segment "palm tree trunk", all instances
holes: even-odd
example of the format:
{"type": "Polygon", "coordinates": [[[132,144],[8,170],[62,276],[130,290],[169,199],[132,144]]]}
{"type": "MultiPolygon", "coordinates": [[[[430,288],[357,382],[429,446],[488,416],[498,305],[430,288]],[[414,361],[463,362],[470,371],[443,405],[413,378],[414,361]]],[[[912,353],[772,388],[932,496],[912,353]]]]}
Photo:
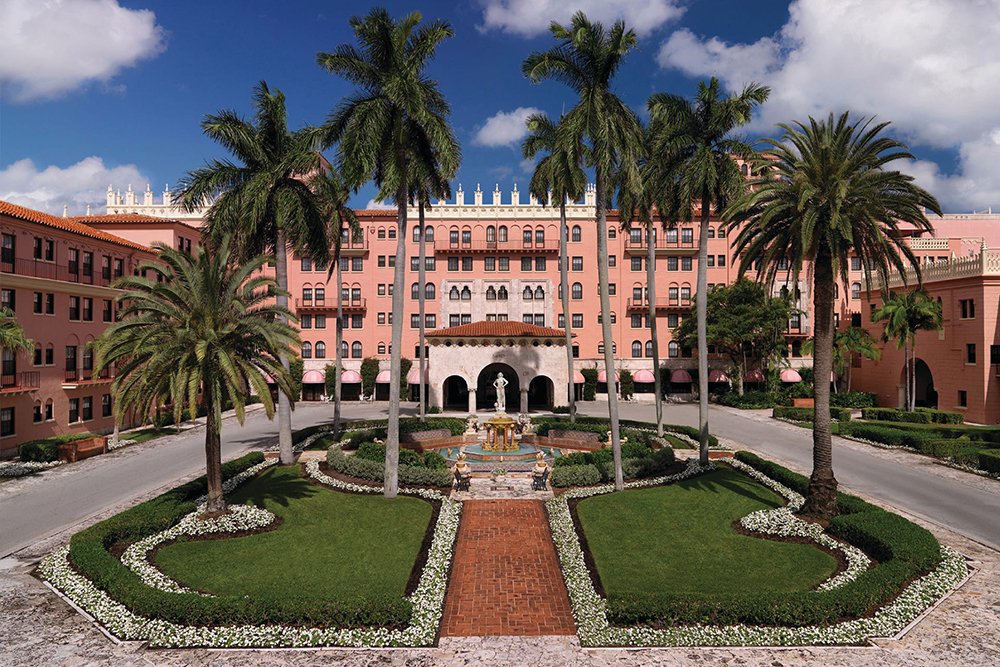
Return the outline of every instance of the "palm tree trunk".
{"type": "Polygon", "coordinates": [[[566,210],[566,197],[564,192],[560,200],[560,285],[566,353],[567,357],[568,397],[569,412],[571,424],[576,422],[576,410],[574,374],[574,363],[572,345],[570,302],[568,279],[568,264],[569,260],[567,247],[568,241],[568,232],[566,210]]]}
{"type": "Polygon", "coordinates": [[[647,290],[648,312],[653,360],[656,430],[658,436],[663,436],[662,398],[659,365],[657,328],[656,313],[655,264],[656,255],[655,244],[655,228],[651,221],[647,229],[647,290]]]}
{"type": "Polygon", "coordinates": [[[398,491],[399,432],[402,328],[405,272],[405,254],[408,189],[404,181],[398,188],[396,197],[398,209],[397,222],[397,243],[392,304],[392,324],[390,362],[389,402],[384,483],[384,494],[386,498],[395,498],[398,491]]]}
{"type": "Polygon", "coordinates": [[[915,372],[916,368],[915,364],[916,360],[915,353],[915,338],[916,334],[915,333],[910,345],[910,362],[911,366],[910,377],[910,402],[909,411],[915,411],[915,390],[916,386],[915,377],[915,372]]]}
{"type": "Polygon", "coordinates": [[[624,486],[622,466],[617,389],[617,379],[615,374],[613,341],[610,317],[610,300],[609,296],[607,225],[605,199],[605,176],[602,168],[598,165],[595,176],[596,213],[597,223],[597,251],[602,330],[602,337],[604,345],[604,357],[608,388],[607,394],[608,398],[610,425],[616,490],[622,490],[624,486]]]}
{"type": "Polygon", "coordinates": [[[418,203],[418,214],[420,231],[419,244],[419,259],[418,274],[419,296],[419,321],[418,344],[419,354],[418,361],[419,383],[419,417],[421,422],[426,421],[425,372],[426,363],[425,354],[425,237],[426,230],[425,225],[425,204],[422,196],[418,203]]]}
{"type": "Polygon", "coordinates": [[[854,353],[851,351],[847,370],[847,385],[846,390],[848,394],[851,392],[852,381],[851,383],[852,374],[853,358],[854,353]]]}
{"type": "Polygon", "coordinates": [[[817,255],[814,267],[814,316],[815,320],[814,357],[815,377],[821,381],[814,382],[815,403],[813,425],[813,468],[802,513],[823,520],[827,520],[836,515],[837,485],[832,466],[832,442],[830,418],[830,384],[828,380],[832,371],[833,361],[833,328],[832,323],[834,276],[831,257],[828,251],[821,250],[817,255]]]}
{"type": "Polygon", "coordinates": [[[699,390],[699,461],[705,466],[708,462],[709,426],[708,421],[708,357],[707,334],[707,267],[710,202],[707,193],[703,193],[701,200],[701,214],[699,234],[699,248],[696,289],[696,302],[699,390]]]}
{"type": "Polygon", "coordinates": [[[209,383],[205,383],[204,396],[206,408],[206,424],[205,445],[207,490],[206,515],[215,516],[227,513],[228,511],[223,492],[221,466],[221,441],[219,429],[220,426],[216,418],[216,398],[209,387],[209,383]]]}
{"type": "Polygon", "coordinates": [[[903,409],[908,411],[910,403],[910,374],[909,351],[909,345],[908,341],[904,341],[903,349],[904,357],[904,402],[903,409]]]}
{"type": "Polygon", "coordinates": [[[340,253],[336,253],[335,259],[336,263],[336,285],[337,305],[335,331],[335,367],[334,426],[334,433],[339,435],[341,431],[342,389],[343,357],[342,353],[343,337],[343,288],[342,269],[340,259],[340,253]]]}
{"type": "Polygon", "coordinates": [[[114,424],[112,438],[112,442],[116,444],[118,443],[120,436],[120,425],[117,413],[114,417],[114,424]]]}
{"type": "MultiPolygon", "coordinates": [[[[292,438],[291,409],[292,397],[287,396],[284,392],[279,390],[277,412],[279,433],[278,433],[280,461],[283,465],[291,465],[294,461],[294,456],[292,438]]],[[[288,303],[287,289],[288,285],[287,270],[287,240],[284,230],[279,227],[276,235],[275,248],[275,266],[276,280],[279,290],[276,299],[277,305],[287,309],[288,303]]],[[[279,352],[279,361],[287,373],[289,369],[289,361],[288,352],[282,347],[279,352]]],[[[287,317],[281,316],[282,322],[287,322],[287,317]]]]}

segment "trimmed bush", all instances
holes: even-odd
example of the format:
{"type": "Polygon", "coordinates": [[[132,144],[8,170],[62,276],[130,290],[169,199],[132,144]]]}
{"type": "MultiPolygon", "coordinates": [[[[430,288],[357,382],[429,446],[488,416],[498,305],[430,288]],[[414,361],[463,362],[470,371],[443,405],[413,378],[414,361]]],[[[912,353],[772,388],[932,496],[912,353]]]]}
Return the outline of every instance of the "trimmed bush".
{"type": "Polygon", "coordinates": [[[553,468],[551,482],[553,487],[586,486],[598,485],[601,481],[601,473],[596,465],[588,464],[580,465],[558,466],[553,468]]]}
{"type": "Polygon", "coordinates": [[[852,392],[831,393],[830,398],[830,402],[831,406],[857,409],[870,408],[876,407],[877,403],[876,394],[868,392],[850,391],[852,392]]]}
{"type": "Polygon", "coordinates": [[[65,434],[42,439],[25,442],[18,446],[18,454],[22,462],[50,462],[58,460],[58,445],[80,440],[97,437],[95,433],[85,432],[83,433],[65,434]]]}
{"type": "MultiPolygon", "coordinates": [[[[779,406],[773,407],[772,417],[780,419],[788,419],[793,421],[812,422],[814,418],[814,408],[802,408],[779,406]]],[[[830,407],[831,420],[832,419],[842,422],[850,421],[851,415],[851,410],[847,408],[830,407]]]]}
{"type": "Polygon", "coordinates": [[[985,471],[996,474],[1000,474],[1000,449],[988,449],[984,450],[980,450],[978,454],[978,467],[985,471]]]}
{"type": "Polygon", "coordinates": [[[575,423],[565,420],[539,420],[535,430],[538,435],[544,436],[548,435],[550,431],[574,431],[586,433],[593,433],[597,435],[600,442],[608,442],[608,433],[609,428],[606,424],[594,423],[587,423],[579,420],[575,423]]]}
{"type": "MultiPolygon", "coordinates": [[[[371,443],[371,447],[382,447],[382,459],[370,459],[359,455],[365,444],[360,445],[358,454],[348,457],[337,445],[330,447],[327,454],[327,462],[330,467],[343,474],[360,479],[379,483],[384,482],[384,446],[371,443]]],[[[418,456],[419,454],[410,450],[400,449],[400,464],[398,470],[399,483],[416,486],[448,487],[452,482],[452,476],[446,465],[442,468],[423,465],[409,465],[402,463],[404,459],[404,452],[418,456]]]]}
{"type": "Polygon", "coordinates": [[[570,414],[570,407],[567,405],[563,406],[554,406],[551,411],[554,414],[570,414]]]}
{"type": "Polygon", "coordinates": [[[893,408],[867,408],[862,411],[863,418],[869,420],[929,424],[960,424],[964,422],[964,416],[959,413],[919,408],[912,412],[893,408]]]}
{"type": "Polygon", "coordinates": [[[596,368],[585,368],[580,371],[584,378],[583,397],[583,401],[594,401],[596,398],[597,380],[599,373],[596,368]]]}
{"type": "MultiPolygon", "coordinates": [[[[587,430],[580,427],[584,425],[595,425],[601,428],[593,431],[604,435],[604,440],[610,427],[608,418],[604,418],[578,415],[576,423],[572,423],[564,419],[549,417],[542,417],[533,420],[536,426],[536,432],[543,428],[552,429],[587,430]]],[[[699,430],[695,427],[672,424],[664,424],[664,431],[684,434],[698,442],[699,436],[699,430]]],[[[646,431],[655,430],[655,425],[651,423],[624,419],[619,422],[621,429],[641,429],[646,431]]],[[[717,437],[709,434],[709,447],[718,447],[719,443],[717,437]]]]}
{"type": "Polygon", "coordinates": [[[852,422],[839,424],[839,434],[846,435],[876,442],[895,447],[907,447],[921,451],[925,442],[935,438],[935,434],[930,431],[923,431],[905,430],[879,424],[872,424],[860,422],[852,422]]]}
{"type": "Polygon", "coordinates": [[[746,391],[742,396],[735,392],[731,392],[723,394],[718,398],[718,403],[723,405],[740,409],[761,409],[773,407],[777,405],[784,405],[788,403],[787,399],[780,394],[756,390],[754,391],[746,391]]]}

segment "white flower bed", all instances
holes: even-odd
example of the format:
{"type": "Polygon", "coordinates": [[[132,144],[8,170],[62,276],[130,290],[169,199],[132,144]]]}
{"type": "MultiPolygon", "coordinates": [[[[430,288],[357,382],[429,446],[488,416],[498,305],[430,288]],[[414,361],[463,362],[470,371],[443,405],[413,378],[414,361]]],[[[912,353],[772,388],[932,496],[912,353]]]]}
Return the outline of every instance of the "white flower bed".
{"type": "MultiPolygon", "coordinates": [[[[724,626],[692,625],[658,629],[638,627],[613,627],[608,623],[606,602],[594,588],[573,523],[567,500],[609,493],[614,487],[606,486],[574,489],[547,502],[550,524],[578,628],[578,635],[583,646],[762,646],[862,643],[873,637],[889,637],[895,635],[921,613],[947,593],[968,575],[964,557],[949,548],[942,546],[942,561],[934,571],[913,582],[892,602],[871,616],[827,626],[786,627],[738,625],[724,626]]],[[[675,481],[710,470],[713,466],[701,469],[694,460],[684,472],[660,482],[675,481]]],[[[802,497],[768,477],[768,485],[793,502],[796,495],[801,505],[802,497]]],[[[843,585],[838,576],[825,583],[827,587],[843,585]]]]}
{"type": "Polygon", "coordinates": [[[122,440],[120,439],[116,441],[109,439],[107,443],[107,451],[114,451],[129,446],[136,444],[137,441],[134,439],[128,439],[122,440]]]}
{"type": "Polygon", "coordinates": [[[10,461],[8,462],[0,462],[0,477],[20,477],[56,467],[62,463],[61,461],[43,462],[36,462],[32,461],[18,462],[10,461]]]}
{"type": "MultiPolygon", "coordinates": [[[[197,647],[296,648],[330,646],[363,647],[426,646],[434,643],[442,615],[450,565],[461,512],[461,503],[449,499],[436,491],[419,489],[400,489],[400,493],[417,496],[441,502],[432,542],[417,589],[410,598],[413,610],[410,625],[402,629],[368,628],[308,628],[273,625],[243,625],[219,627],[186,626],[140,616],[127,609],[74,570],[69,561],[69,547],[59,548],[43,560],[39,568],[44,578],[92,616],[114,635],[125,640],[147,640],[152,647],[197,647]]],[[[360,493],[381,493],[381,488],[346,483],[322,474],[318,462],[312,461],[306,464],[308,474],[321,483],[341,490],[360,493]]],[[[271,459],[232,478],[225,483],[227,492],[244,480],[277,461],[271,459]]],[[[307,439],[302,446],[306,446],[313,440],[307,439]]]]}

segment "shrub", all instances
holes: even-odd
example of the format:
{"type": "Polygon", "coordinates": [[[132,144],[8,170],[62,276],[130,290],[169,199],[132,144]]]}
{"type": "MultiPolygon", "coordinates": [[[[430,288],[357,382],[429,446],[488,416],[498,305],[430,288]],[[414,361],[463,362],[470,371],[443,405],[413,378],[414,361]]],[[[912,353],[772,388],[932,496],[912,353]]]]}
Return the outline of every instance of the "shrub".
{"type": "MultiPolygon", "coordinates": [[[[638,479],[641,475],[643,468],[643,459],[635,458],[622,458],[622,464],[623,478],[629,480],[638,479]]],[[[602,481],[607,482],[613,482],[615,478],[614,467],[613,461],[607,461],[600,466],[602,481]]]]}
{"type": "Polygon", "coordinates": [[[95,433],[85,432],[79,433],[58,435],[47,438],[25,442],[18,446],[18,454],[22,462],[50,462],[58,460],[58,445],[94,437],[97,437],[95,433]]]}
{"type": "Polygon", "coordinates": [[[747,391],[742,396],[734,392],[725,393],[719,396],[718,403],[729,407],[734,407],[740,409],[762,409],[784,404],[787,402],[785,398],[775,393],[760,391],[747,391]]]}
{"type": "Polygon", "coordinates": [[[839,431],[841,435],[851,436],[884,444],[889,446],[900,447],[906,447],[921,450],[925,441],[934,439],[934,433],[930,431],[905,430],[888,426],[858,422],[841,423],[839,431]]]}
{"type": "MultiPolygon", "coordinates": [[[[365,443],[360,446],[357,454],[348,457],[338,446],[332,446],[327,452],[327,462],[330,467],[345,475],[374,482],[384,482],[384,447],[372,442],[369,451],[381,447],[382,459],[366,458],[360,455],[365,443]]],[[[398,468],[398,478],[400,483],[409,485],[442,487],[451,485],[452,476],[446,465],[442,468],[426,466],[421,458],[421,465],[408,465],[402,462],[406,452],[419,457],[419,454],[410,450],[400,449],[400,464],[398,468]]]]}
{"type": "Polygon", "coordinates": [[[668,446],[649,453],[646,457],[639,459],[641,466],[636,476],[640,478],[655,477],[667,474],[668,470],[676,461],[674,452],[672,448],[668,446]]]}
{"type": "Polygon", "coordinates": [[[862,415],[864,419],[879,421],[907,422],[927,424],[931,423],[950,424],[960,424],[964,422],[964,416],[959,413],[919,408],[913,412],[891,408],[868,408],[863,410],[862,415]]]}
{"type": "Polygon", "coordinates": [[[597,434],[601,442],[608,442],[608,437],[607,433],[609,429],[606,421],[603,423],[590,423],[579,420],[575,423],[569,421],[559,420],[540,420],[536,427],[536,434],[544,436],[553,430],[562,431],[573,431],[591,433],[597,434]]]}
{"type": "MultiPolygon", "coordinates": [[[[771,417],[781,419],[787,419],[795,421],[813,422],[814,412],[813,408],[802,408],[779,406],[774,406],[771,417]]],[[[851,409],[831,407],[830,412],[831,418],[843,422],[850,421],[851,415],[851,409]]]]}
{"type": "Polygon", "coordinates": [[[584,378],[583,397],[583,401],[595,401],[596,395],[598,372],[596,368],[585,368],[580,371],[584,378]]]}
{"type": "Polygon", "coordinates": [[[357,450],[362,443],[373,441],[377,439],[384,440],[387,436],[385,428],[374,428],[372,429],[364,429],[351,432],[351,433],[343,447],[346,450],[357,450]]]}
{"type": "Polygon", "coordinates": [[[634,394],[635,389],[633,375],[628,369],[622,369],[619,374],[619,380],[620,394],[622,399],[627,400],[631,398],[634,394]]]}
{"type": "Polygon", "coordinates": [[[868,392],[850,391],[852,392],[831,393],[830,398],[831,406],[859,409],[868,408],[872,408],[876,406],[876,394],[868,392]]]}
{"type": "Polygon", "coordinates": [[[557,414],[570,414],[570,408],[567,404],[566,406],[554,406],[551,411],[552,413],[557,414]]]}
{"type": "Polygon", "coordinates": [[[300,429],[292,434],[292,443],[297,445],[309,437],[317,433],[333,432],[333,424],[320,424],[300,429]]]}
{"type": "Polygon", "coordinates": [[[553,487],[586,486],[596,485],[601,482],[601,473],[596,465],[588,464],[580,465],[558,466],[553,468],[551,482],[553,487]]]}
{"type": "Polygon", "coordinates": [[[1000,474],[1000,449],[985,449],[978,452],[978,467],[982,470],[996,474],[1000,474]]]}
{"type": "Polygon", "coordinates": [[[362,393],[368,396],[372,395],[375,390],[375,381],[379,372],[379,368],[380,364],[378,359],[373,357],[363,358],[360,369],[360,374],[362,377],[362,393]]]}
{"type": "Polygon", "coordinates": [[[426,411],[427,414],[439,414],[441,413],[441,409],[437,406],[430,406],[426,411]]]}

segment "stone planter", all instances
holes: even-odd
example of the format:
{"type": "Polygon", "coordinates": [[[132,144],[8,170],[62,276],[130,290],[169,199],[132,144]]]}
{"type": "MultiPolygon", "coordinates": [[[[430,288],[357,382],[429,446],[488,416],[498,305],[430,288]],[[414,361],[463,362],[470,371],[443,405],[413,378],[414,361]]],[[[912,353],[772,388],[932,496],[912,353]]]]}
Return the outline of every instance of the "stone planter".
{"type": "Polygon", "coordinates": [[[815,398],[793,398],[792,403],[793,407],[800,408],[814,408],[815,398]]]}

